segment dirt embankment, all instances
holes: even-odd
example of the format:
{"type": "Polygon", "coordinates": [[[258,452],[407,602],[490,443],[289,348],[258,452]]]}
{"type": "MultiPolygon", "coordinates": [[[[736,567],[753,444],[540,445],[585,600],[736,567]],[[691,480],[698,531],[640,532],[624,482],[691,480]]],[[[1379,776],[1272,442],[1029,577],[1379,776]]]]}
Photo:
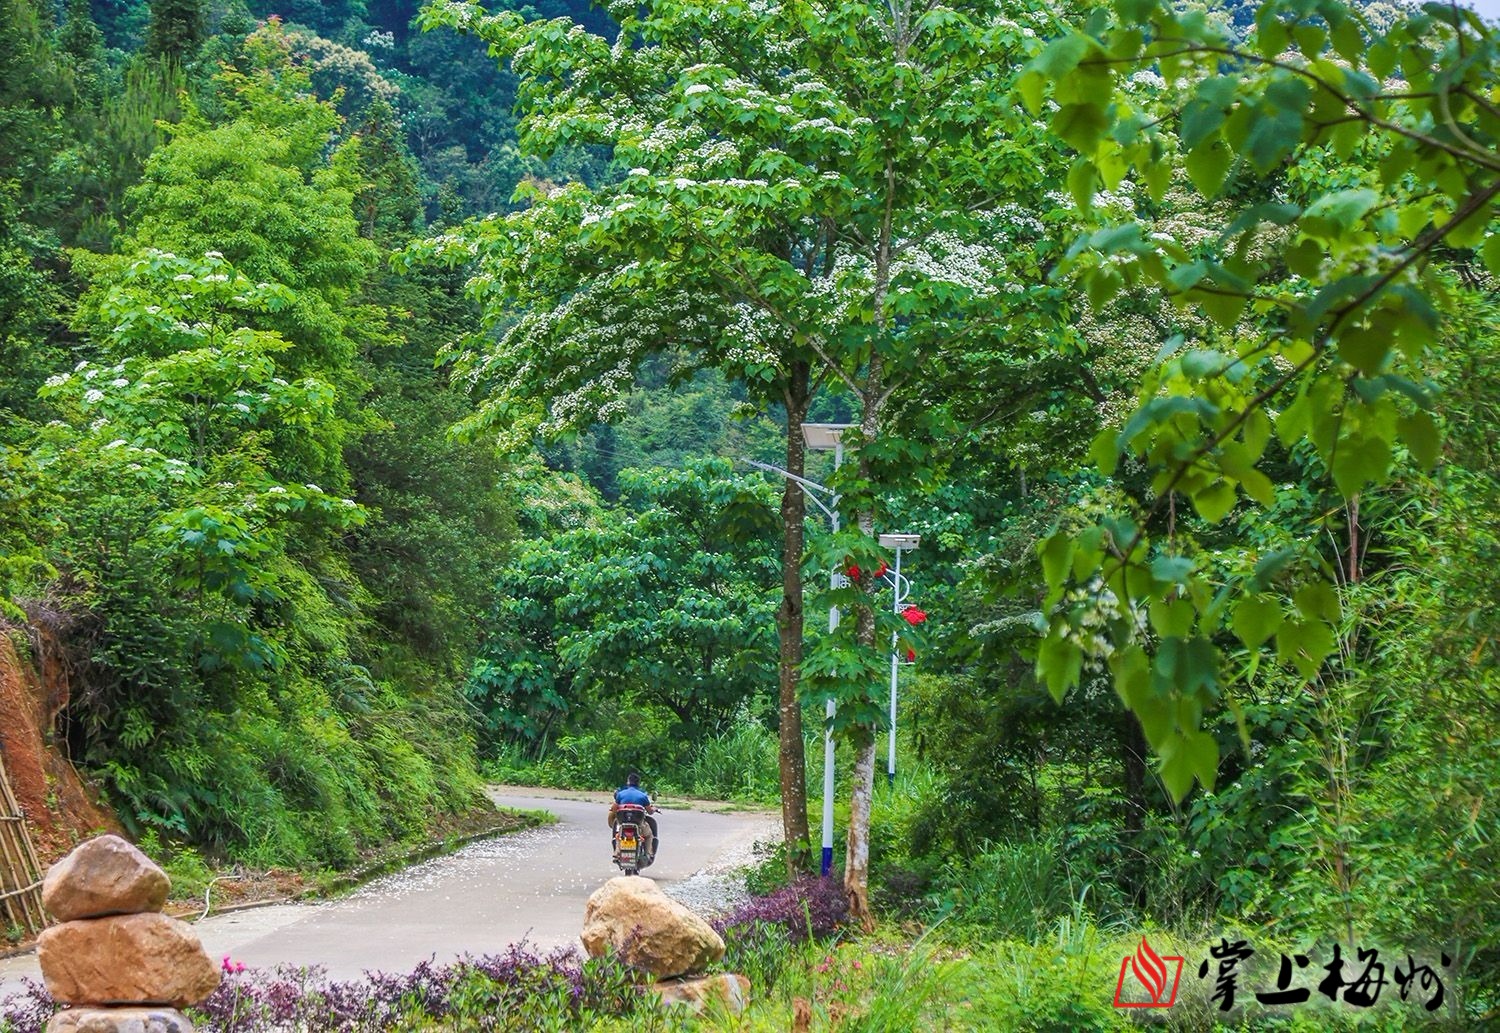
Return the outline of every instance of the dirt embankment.
{"type": "Polygon", "coordinates": [[[70,686],[61,651],[53,647],[45,630],[0,623],[0,760],[25,817],[43,866],[60,857],[80,840],[103,831],[120,831],[117,820],[84,783],[53,736],[54,719],[69,703],[70,686]]]}

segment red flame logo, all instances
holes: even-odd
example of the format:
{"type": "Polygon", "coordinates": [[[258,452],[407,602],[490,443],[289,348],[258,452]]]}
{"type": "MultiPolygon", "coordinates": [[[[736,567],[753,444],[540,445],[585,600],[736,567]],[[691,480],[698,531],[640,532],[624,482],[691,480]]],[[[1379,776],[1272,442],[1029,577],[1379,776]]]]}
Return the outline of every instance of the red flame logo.
{"type": "Polygon", "coordinates": [[[1159,1003],[1166,989],[1167,973],[1166,965],[1150,946],[1147,940],[1143,937],[1131,961],[1132,971],[1146,989],[1153,1003],[1159,1003]]]}
{"type": "Polygon", "coordinates": [[[1175,1000],[1184,959],[1180,957],[1160,957],[1143,936],[1135,953],[1122,959],[1114,1002],[1114,1007],[1171,1007],[1175,1000]],[[1134,976],[1134,980],[1145,993],[1147,1000],[1123,1000],[1127,971],[1134,976]],[[1175,963],[1175,968],[1167,963],[1175,963]]]}

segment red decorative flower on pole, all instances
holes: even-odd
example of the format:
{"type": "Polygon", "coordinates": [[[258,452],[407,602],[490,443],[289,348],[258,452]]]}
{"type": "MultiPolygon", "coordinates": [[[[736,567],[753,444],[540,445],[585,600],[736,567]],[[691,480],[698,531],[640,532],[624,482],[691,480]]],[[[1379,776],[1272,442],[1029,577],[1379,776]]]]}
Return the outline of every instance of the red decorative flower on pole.
{"type": "Polygon", "coordinates": [[[874,575],[875,578],[880,578],[889,570],[888,565],[882,560],[874,575]]]}
{"type": "Polygon", "coordinates": [[[927,620],[927,614],[919,608],[915,606],[910,606],[901,611],[901,617],[910,625],[914,627],[923,623],[927,620]]]}
{"type": "Polygon", "coordinates": [[[916,656],[914,649],[908,648],[907,653],[907,662],[915,662],[916,656]]]}

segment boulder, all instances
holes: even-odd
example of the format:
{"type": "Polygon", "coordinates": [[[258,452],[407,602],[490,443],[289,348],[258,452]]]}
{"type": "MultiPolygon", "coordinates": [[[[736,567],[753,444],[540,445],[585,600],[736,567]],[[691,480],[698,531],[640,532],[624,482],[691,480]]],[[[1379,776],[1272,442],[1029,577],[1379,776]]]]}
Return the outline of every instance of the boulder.
{"type": "Polygon", "coordinates": [[[105,835],[84,842],[49,869],[43,883],[42,898],[45,909],[61,922],[112,915],[160,911],[167,897],[171,882],[163,871],[131,843],[116,835],[105,835]]]}
{"type": "Polygon", "coordinates": [[[589,898],[581,940],[590,956],[598,957],[612,950],[631,966],[662,979],[700,971],[724,956],[725,943],[706,921],[663,893],[653,880],[636,875],[612,878],[589,898]]]}
{"type": "Polygon", "coordinates": [[[664,1004],[683,1007],[694,1013],[700,1013],[711,1005],[726,1008],[730,1015],[740,1015],[749,1005],[750,980],[743,975],[722,973],[698,978],[688,978],[658,983],[652,988],[661,998],[664,1004]]]}
{"type": "Polygon", "coordinates": [[[221,974],[209,958],[193,930],[184,923],[160,914],[133,914],[67,922],[47,929],[38,937],[38,958],[47,990],[61,1004],[156,1004],[182,1007],[202,1001],[218,986],[221,974]]]}
{"type": "Polygon", "coordinates": [[[45,1028],[45,1033],[194,1033],[194,1028],[186,1016],[174,1009],[139,1007],[102,1008],[83,1007],[66,1009],[55,1014],[45,1028]]]}

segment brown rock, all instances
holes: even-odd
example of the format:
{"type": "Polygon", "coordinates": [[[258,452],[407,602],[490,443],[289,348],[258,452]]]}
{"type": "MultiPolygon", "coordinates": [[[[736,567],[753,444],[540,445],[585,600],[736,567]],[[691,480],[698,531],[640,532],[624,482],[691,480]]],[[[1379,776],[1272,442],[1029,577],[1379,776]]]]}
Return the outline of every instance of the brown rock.
{"type": "Polygon", "coordinates": [[[164,872],[137,848],[119,836],[105,835],[84,842],[49,869],[43,884],[43,906],[61,922],[112,915],[160,911],[170,889],[170,881],[164,872]]]}
{"type": "Polygon", "coordinates": [[[137,1007],[105,1008],[80,1007],[66,1009],[55,1014],[45,1027],[45,1033],[194,1033],[194,1028],[185,1015],[173,1009],[137,1007]]]}
{"type": "Polygon", "coordinates": [[[635,876],[612,878],[589,898],[581,940],[590,956],[599,957],[612,949],[628,964],[662,979],[699,971],[724,956],[725,943],[703,919],[661,892],[652,879],[635,876]]]}
{"type": "Polygon", "coordinates": [[[181,1007],[202,1001],[217,987],[221,976],[189,925],[160,914],[134,914],[68,922],[46,929],[38,939],[38,958],[47,989],[60,1004],[159,1004],[181,1007]]]}
{"type": "Polygon", "coordinates": [[[812,1010],[810,1002],[806,998],[798,997],[794,999],[794,1009],[792,1033],[811,1033],[812,1010]]]}
{"type": "Polygon", "coordinates": [[[684,1007],[698,1014],[711,1005],[724,1008],[732,1015],[740,1015],[749,1005],[750,980],[743,975],[722,973],[699,978],[689,978],[659,983],[652,988],[665,1004],[684,1007]]]}

